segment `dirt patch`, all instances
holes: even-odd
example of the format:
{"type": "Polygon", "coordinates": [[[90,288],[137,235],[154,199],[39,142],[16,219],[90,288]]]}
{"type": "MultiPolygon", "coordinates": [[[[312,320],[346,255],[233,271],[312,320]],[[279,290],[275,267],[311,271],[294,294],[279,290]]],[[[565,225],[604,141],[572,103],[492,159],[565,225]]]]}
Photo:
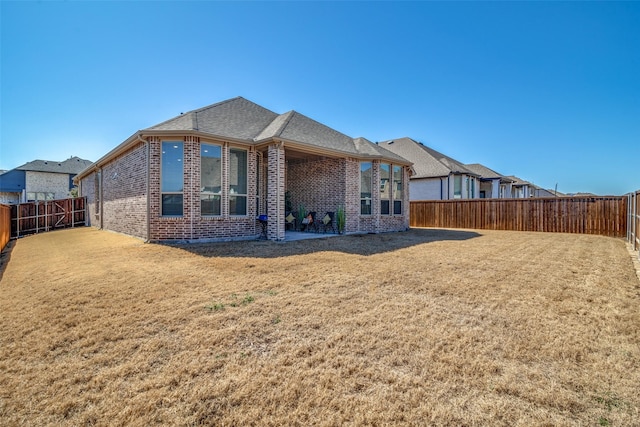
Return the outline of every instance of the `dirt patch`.
{"type": "Polygon", "coordinates": [[[640,417],[640,285],[623,240],[596,236],[516,232],[414,229],[409,232],[278,243],[261,241],[173,246],[146,244],[134,238],[88,228],[52,232],[17,240],[0,284],[0,419],[7,425],[393,425],[634,425],[640,417]]]}

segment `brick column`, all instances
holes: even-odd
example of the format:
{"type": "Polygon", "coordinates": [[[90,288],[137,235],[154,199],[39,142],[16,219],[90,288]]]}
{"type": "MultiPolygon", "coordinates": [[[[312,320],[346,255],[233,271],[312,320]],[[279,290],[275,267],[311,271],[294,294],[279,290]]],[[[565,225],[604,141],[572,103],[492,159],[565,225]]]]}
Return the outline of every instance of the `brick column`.
{"type": "Polygon", "coordinates": [[[267,236],[269,240],[280,241],[284,240],[285,235],[284,216],[285,186],[285,153],[283,143],[278,143],[268,146],[267,196],[267,209],[268,219],[267,236]]]}

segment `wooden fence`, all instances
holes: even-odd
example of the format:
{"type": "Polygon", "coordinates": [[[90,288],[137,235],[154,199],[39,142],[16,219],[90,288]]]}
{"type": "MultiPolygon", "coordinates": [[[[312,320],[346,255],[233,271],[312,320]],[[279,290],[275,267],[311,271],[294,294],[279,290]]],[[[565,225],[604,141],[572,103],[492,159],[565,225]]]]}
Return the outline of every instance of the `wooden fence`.
{"type": "Polygon", "coordinates": [[[638,257],[640,260],[640,189],[634,193],[629,193],[627,196],[628,199],[627,204],[627,240],[631,246],[633,251],[638,251],[638,257]]]}
{"type": "Polygon", "coordinates": [[[53,230],[60,228],[82,226],[86,225],[86,198],[76,198],[24,203],[11,206],[11,237],[15,238],[30,234],[53,230]]]}
{"type": "Polygon", "coordinates": [[[11,210],[10,206],[0,204],[0,251],[2,251],[10,240],[11,220],[11,210]]]}
{"type": "Polygon", "coordinates": [[[627,231],[627,210],[628,196],[614,197],[535,198],[527,199],[488,199],[412,201],[410,205],[410,225],[414,227],[429,227],[532,231],[595,234],[625,238],[627,231]]]}

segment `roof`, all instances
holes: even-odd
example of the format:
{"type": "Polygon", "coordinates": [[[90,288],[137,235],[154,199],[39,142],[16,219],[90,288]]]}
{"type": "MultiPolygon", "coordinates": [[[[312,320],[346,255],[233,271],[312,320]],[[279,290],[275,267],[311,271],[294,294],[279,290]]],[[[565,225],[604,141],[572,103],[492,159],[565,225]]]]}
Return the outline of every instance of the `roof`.
{"type": "MultiPolygon", "coordinates": [[[[181,133],[207,137],[227,139],[251,145],[257,145],[276,140],[283,141],[290,147],[297,147],[359,158],[372,158],[385,159],[406,165],[412,164],[407,159],[382,148],[363,138],[353,138],[293,110],[282,114],[278,114],[241,97],[237,97],[185,113],[135,133],[129,138],[97,161],[94,165],[99,166],[125,151],[135,144],[139,143],[145,135],[156,135],[181,133]]],[[[87,170],[80,174],[80,178],[90,171],[87,170]]]]}
{"type": "Polygon", "coordinates": [[[470,170],[477,174],[481,179],[500,179],[500,181],[504,183],[507,182],[512,182],[512,180],[493,170],[483,165],[478,163],[472,164],[466,164],[465,166],[470,170]]]}
{"type": "Polygon", "coordinates": [[[510,179],[513,181],[513,185],[516,186],[532,185],[531,184],[531,183],[515,176],[511,175],[506,177],[510,179]]]}
{"type": "Polygon", "coordinates": [[[447,176],[451,174],[465,174],[477,176],[478,174],[469,169],[462,163],[454,159],[428,147],[408,137],[386,141],[379,143],[380,146],[414,163],[413,169],[415,173],[411,178],[427,178],[447,176]]]}
{"type": "Polygon", "coordinates": [[[73,175],[77,174],[90,166],[93,162],[75,156],[61,162],[46,160],[34,160],[16,168],[17,170],[41,172],[63,173],[73,175]]]}

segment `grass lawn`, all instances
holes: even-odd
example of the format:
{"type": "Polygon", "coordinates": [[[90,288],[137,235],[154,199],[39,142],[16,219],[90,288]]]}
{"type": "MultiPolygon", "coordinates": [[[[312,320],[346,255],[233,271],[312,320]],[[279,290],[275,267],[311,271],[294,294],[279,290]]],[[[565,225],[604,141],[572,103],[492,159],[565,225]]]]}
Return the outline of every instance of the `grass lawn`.
{"type": "Polygon", "coordinates": [[[640,284],[623,240],[597,236],[493,231],[415,229],[405,233],[351,236],[284,243],[260,241],[169,246],[143,243],[136,239],[87,227],[41,234],[16,241],[0,280],[0,425],[312,425],[621,426],[640,425],[640,284]]]}

